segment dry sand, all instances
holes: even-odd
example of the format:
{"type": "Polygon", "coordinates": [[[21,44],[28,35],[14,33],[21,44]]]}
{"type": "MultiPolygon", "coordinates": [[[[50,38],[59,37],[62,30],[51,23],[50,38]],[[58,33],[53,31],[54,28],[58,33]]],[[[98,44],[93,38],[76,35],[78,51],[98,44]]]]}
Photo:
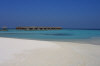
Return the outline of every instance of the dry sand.
{"type": "Polygon", "coordinates": [[[87,44],[81,43],[65,42],[50,42],[46,41],[32,40],[19,39],[9,38],[2,38],[1,36],[0,41],[0,66],[100,66],[100,45],[87,44]]]}

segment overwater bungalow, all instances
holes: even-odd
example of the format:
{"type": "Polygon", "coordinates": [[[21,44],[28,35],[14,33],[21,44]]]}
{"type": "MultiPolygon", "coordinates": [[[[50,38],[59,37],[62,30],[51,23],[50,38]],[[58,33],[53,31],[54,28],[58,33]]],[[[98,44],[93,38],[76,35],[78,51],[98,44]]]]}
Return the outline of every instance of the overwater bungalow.
{"type": "Polygon", "coordinates": [[[59,30],[63,28],[59,27],[16,27],[16,29],[21,30],[59,30]]]}
{"type": "Polygon", "coordinates": [[[8,31],[6,26],[2,27],[2,29],[0,31],[8,31]]]}

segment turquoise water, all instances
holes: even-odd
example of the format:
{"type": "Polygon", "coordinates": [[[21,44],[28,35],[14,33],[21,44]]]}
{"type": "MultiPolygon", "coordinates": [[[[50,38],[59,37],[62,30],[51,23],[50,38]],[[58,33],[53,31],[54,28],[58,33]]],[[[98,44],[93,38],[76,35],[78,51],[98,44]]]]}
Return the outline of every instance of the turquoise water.
{"type": "Polygon", "coordinates": [[[40,31],[28,31],[20,30],[10,29],[7,31],[0,31],[0,37],[4,37],[17,38],[32,39],[47,40],[54,40],[61,41],[71,39],[89,39],[95,37],[100,37],[100,30],[76,30],[68,29],[58,30],[54,30],[40,31]]]}

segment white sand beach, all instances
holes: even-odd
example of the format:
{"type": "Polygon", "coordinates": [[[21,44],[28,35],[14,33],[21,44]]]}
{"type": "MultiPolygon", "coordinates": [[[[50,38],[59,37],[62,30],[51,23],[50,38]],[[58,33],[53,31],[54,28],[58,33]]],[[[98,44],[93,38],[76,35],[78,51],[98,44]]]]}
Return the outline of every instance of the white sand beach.
{"type": "Polygon", "coordinates": [[[5,38],[1,37],[0,40],[0,66],[100,66],[100,45],[90,44],[82,43],[66,42],[53,42],[47,41],[33,40],[19,39],[9,38],[5,38]]]}

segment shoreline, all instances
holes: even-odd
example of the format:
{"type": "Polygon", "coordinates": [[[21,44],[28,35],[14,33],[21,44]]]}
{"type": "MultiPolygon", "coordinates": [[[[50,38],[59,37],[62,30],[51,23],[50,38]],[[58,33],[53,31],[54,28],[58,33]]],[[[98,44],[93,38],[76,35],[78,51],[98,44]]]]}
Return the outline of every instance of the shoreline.
{"type": "Polygon", "coordinates": [[[59,40],[48,40],[42,39],[44,40],[40,39],[32,39],[20,38],[8,37],[0,37],[1,38],[8,38],[15,39],[28,40],[32,40],[41,41],[52,42],[56,43],[54,42],[62,43],[60,42],[64,43],[63,42],[65,43],[70,42],[71,43],[75,43],[86,44],[99,45],[100,45],[100,37],[94,37],[87,39],[67,39],[63,41],[61,40],[57,41],[59,40]]]}
{"type": "Polygon", "coordinates": [[[20,39],[14,38],[10,38],[0,37],[0,66],[98,66],[100,65],[99,60],[100,62],[100,54],[99,49],[100,51],[100,45],[87,44],[74,42],[58,42],[50,41],[34,40],[20,39]]]}

